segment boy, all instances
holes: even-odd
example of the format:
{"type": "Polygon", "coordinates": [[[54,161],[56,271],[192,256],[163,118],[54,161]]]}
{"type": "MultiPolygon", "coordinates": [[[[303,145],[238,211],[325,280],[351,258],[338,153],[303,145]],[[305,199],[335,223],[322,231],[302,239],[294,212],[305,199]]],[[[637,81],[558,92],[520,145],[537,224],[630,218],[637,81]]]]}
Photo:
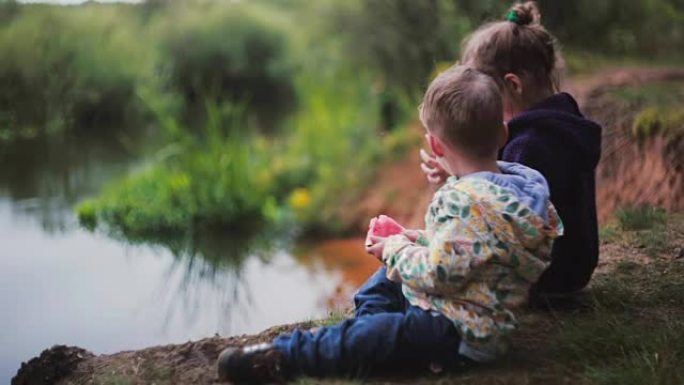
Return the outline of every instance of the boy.
{"type": "Polygon", "coordinates": [[[509,333],[517,326],[512,311],[525,301],[528,289],[545,269],[553,240],[562,232],[562,226],[549,200],[548,186],[540,173],[521,165],[496,161],[498,149],[506,142],[507,133],[502,121],[502,103],[500,91],[492,78],[471,68],[456,66],[438,76],[430,85],[421,108],[421,120],[427,129],[430,146],[442,165],[453,176],[436,192],[426,215],[426,230],[421,232],[408,231],[387,238],[371,236],[368,250],[387,266],[373,276],[355,297],[356,316],[333,326],[323,327],[315,332],[296,330],[291,334],[278,336],[272,343],[238,349],[230,348],[221,353],[218,362],[219,379],[237,382],[281,382],[298,375],[324,376],[331,375],[361,375],[380,369],[435,366],[448,367],[463,361],[489,362],[506,351],[509,333]]]}

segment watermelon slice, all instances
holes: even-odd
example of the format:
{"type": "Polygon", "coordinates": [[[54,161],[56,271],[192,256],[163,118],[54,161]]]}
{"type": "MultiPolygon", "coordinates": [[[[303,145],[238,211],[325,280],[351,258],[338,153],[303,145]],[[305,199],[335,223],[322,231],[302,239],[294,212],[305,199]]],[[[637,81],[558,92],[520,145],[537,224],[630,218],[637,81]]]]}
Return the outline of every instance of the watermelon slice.
{"type": "Polygon", "coordinates": [[[369,225],[369,230],[367,235],[366,244],[369,245],[373,242],[370,241],[370,236],[375,236],[386,237],[397,234],[401,233],[406,229],[389,216],[384,215],[380,215],[380,216],[372,218],[369,225]]]}

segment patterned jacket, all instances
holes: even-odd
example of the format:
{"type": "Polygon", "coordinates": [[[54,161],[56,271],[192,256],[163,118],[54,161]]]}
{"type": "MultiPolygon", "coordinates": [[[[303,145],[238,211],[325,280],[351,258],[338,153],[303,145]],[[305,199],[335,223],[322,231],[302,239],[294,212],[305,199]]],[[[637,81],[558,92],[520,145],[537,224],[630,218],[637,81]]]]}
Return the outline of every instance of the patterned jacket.
{"type": "Polygon", "coordinates": [[[529,289],[547,267],[553,240],[563,233],[562,223],[550,201],[548,186],[543,176],[534,170],[518,164],[498,162],[502,173],[480,172],[460,178],[452,177],[435,193],[425,218],[426,230],[415,243],[402,234],[391,236],[386,241],[382,259],[388,267],[387,278],[402,283],[404,294],[412,305],[438,312],[454,322],[463,339],[462,353],[478,360],[491,359],[507,351],[510,332],[516,328],[516,320],[512,310],[526,302],[529,289]]]}

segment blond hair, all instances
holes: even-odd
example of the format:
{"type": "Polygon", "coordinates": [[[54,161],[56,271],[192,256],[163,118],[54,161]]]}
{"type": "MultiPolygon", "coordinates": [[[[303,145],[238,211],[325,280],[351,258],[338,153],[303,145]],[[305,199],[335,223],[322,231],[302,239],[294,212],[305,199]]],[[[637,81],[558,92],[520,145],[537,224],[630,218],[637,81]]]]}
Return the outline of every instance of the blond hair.
{"type": "Polygon", "coordinates": [[[503,123],[501,92],[496,82],[489,76],[473,68],[461,65],[455,65],[437,76],[431,83],[420,107],[420,119],[424,126],[433,134],[462,151],[479,158],[495,155],[498,148],[498,136],[503,123]]]}
{"type": "Polygon", "coordinates": [[[555,91],[559,90],[564,64],[557,41],[553,35],[547,31],[541,23],[541,14],[536,3],[532,1],[514,4],[507,14],[506,20],[488,23],[480,27],[465,40],[462,49],[462,62],[472,66],[494,77],[498,82],[502,82],[505,74],[512,73],[517,75],[535,87],[549,87],[555,91]]]}

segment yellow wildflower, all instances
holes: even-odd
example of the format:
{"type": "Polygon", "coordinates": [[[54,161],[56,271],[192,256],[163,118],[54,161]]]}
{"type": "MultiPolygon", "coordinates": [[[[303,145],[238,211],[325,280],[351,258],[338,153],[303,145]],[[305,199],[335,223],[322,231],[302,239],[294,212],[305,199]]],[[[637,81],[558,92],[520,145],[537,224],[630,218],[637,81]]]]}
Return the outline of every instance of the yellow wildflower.
{"type": "Polygon", "coordinates": [[[311,194],[308,189],[304,188],[296,188],[291,194],[288,200],[289,205],[296,210],[303,210],[310,206],[312,199],[311,194]]]}

